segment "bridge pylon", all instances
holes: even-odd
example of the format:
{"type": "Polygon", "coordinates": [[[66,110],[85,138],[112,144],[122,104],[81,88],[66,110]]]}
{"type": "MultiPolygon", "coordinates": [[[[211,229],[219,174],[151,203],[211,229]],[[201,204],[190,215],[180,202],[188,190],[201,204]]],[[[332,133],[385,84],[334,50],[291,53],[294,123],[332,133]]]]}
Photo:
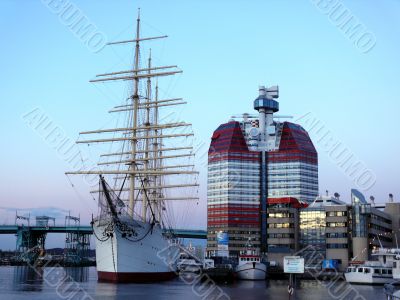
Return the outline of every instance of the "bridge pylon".
{"type": "MultiPolygon", "coordinates": [[[[39,257],[43,257],[45,253],[45,245],[46,233],[38,231],[32,231],[30,224],[30,217],[21,216],[16,213],[15,224],[18,226],[16,234],[17,239],[16,244],[16,255],[15,259],[17,263],[23,263],[34,264],[39,257]],[[22,224],[18,224],[18,220],[26,221],[28,225],[22,224]]],[[[36,217],[36,225],[40,224],[42,217],[36,217]]]]}
{"type": "Polygon", "coordinates": [[[69,214],[65,219],[66,236],[64,254],[64,264],[73,266],[85,264],[88,260],[89,256],[90,244],[90,234],[81,232],[76,230],[80,225],[80,217],[74,217],[69,214]]]}

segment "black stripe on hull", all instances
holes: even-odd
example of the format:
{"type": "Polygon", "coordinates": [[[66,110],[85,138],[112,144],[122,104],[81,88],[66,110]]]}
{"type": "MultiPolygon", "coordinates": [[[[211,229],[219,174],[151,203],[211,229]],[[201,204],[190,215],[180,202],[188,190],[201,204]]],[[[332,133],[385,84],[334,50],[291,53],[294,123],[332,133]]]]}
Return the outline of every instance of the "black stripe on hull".
{"type": "Polygon", "coordinates": [[[143,272],[139,273],[135,272],[106,272],[98,271],[98,282],[125,283],[148,283],[164,281],[172,280],[174,278],[178,276],[175,272],[159,272],[147,273],[143,272]]]}

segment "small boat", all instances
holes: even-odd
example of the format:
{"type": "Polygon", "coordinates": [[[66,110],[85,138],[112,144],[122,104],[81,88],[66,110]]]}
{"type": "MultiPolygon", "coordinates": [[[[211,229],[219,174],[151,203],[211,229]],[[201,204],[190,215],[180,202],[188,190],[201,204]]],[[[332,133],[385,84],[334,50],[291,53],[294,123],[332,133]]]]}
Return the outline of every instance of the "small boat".
{"type": "Polygon", "coordinates": [[[178,271],[184,273],[199,273],[201,270],[203,266],[202,263],[198,263],[195,259],[180,259],[177,264],[178,271]]]}
{"type": "Polygon", "coordinates": [[[358,266],[351,266],[347,268],[345,275],[346,281],[350,283],[363,284],[382,284],[389,283],[393,281],[392,268],[386,267],[363,264],[358,266]]]}
{"type": "MultiPolygon", "coordinates": [[[[351,283],[360,284],[382,284],[391,283],[395,280],[393,273],[395,268],[397,264],[396,260],[399,259],[400,249],[392,249],[380,248],[373,251],[371,256],[376,256],[379,260],[371,261],[367,261],[363,263],[358,264],[349,266],[344,274],[347,282],[351,283]]],[[[400,279],[400,271],[398,279],[400,279]]]]}
{"type": "Polygon", "coordinates": [[[267,272],[267,265],[261,262],[261,257],[258,252],[255,248],[251,246],[250,242],[249,240],[246,250],[239,255],[238,264],[236,268],[236,274],[239,279],[246,280],[265,280],[267,272]]]}
{"type": "Polygon", "coordinates": [[[203,263],[200,262],[200,258],[196,256],[195,252],[196,248],[192,246],[191,242],[186,248],[181,251],[179,258],[177,262],[177,268],[180,273],[200,273],[200,272],[203,267],[203,263]]]}

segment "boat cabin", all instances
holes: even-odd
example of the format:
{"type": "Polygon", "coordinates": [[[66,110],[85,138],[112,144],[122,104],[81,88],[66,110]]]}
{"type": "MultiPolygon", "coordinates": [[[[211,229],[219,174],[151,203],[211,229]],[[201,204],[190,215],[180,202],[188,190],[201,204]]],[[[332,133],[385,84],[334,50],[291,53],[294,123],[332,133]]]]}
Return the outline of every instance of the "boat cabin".
{"type": "Polygon", "coordinates": [[[250,262],[260,262],[260,258],[259,256],[249,255],[240,255],[239,258],[239,263],[250,262]]]}
{"type": "Polygon", "coordinates": [[[348,267],[346,271],[348,273],[362,273],[367,274],[371,273],[374,276],[380,276],[387,277],[385,276],[391,277],[392,275],[392,268],[385,267],[361,266],[355,266],[351,267],[348,267]]]}

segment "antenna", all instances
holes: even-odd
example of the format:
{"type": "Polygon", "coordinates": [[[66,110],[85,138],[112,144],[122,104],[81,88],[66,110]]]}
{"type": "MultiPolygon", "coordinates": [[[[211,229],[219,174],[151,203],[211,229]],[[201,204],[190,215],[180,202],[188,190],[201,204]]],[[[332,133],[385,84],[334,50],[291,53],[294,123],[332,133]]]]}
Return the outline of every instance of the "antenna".
{"type": "Polygon", "coordinates": [[[379,234],[377,234],[378,240],[381,248],[383,248],[382,244],[379,237],[379,234]]]}
{"type": "Polygon", "coordinates": [[[391,203],[395,202],[393,200],[393,195],[391,192],[389,195],[389,202],[391,203]]]}
{"type": "Polygon", "coordinates": [[[375,205],[375,197],[371,195],[370,198],[371,203],[374,207],[375,205]]]}

